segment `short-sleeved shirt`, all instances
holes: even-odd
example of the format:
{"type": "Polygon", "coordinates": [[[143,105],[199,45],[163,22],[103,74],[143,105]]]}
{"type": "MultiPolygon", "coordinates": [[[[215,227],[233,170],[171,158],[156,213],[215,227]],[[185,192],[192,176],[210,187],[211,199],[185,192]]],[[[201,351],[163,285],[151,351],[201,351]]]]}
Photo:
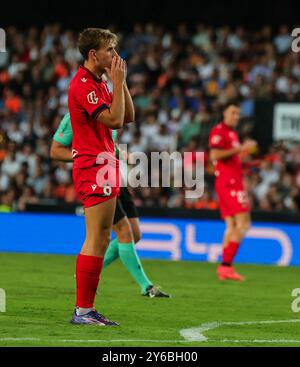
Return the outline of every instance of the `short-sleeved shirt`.
{"type": "MultiPolygon", "coordinates": [[[[229,127],[223,122],[221,122],[212,129],[209,136],[209,147],[212,149],[222,149],[227,150],[232,149],[238,147],[240,143],[237,132],[233,129],[229,127]]],[[[239,154],[236,154],[226,159],[218,160],[214,162],[215,168],[215,174],[218,180],[224,182],[229,182],[233,179],[235,181],[242,182],[242,166],[239,154]]]]}
{"type": "Polygon", "coordinates": [[[102,153],[106,153],[106,156],[111,157],[115,164],[117,160],[114,151],[114,143],[112,137],[112,130],[104,125],[101,121],[97,121],[97,115],[105,109],[109,108],[112,102],[112,95],[109,91],[106,82],[92,74],[87,68],[80,66],[77,72],[71,81],[68,96],[68,102],[71,121],[73,134],[72,147],[72,154],[74,161],[73,169],[80,168],[86,168],[95,166],[97,162],[97,156],[102,153]]]}
{"type": "Polygon", "coordinates": [[[70,147],[72,144],[73,135],[71,123],[70,114],[69,112],[65,114],[65,115],[61,121],[53,137],[54,141],[65,146],[66,147],[70,147]]]}
{"type": "MultiPolygon", "coordinates": [[[[53,138],[56,142],[65,146],[66,147],[70,147],[72,144],[73,135],[71,121],[70,114],[69,112],[64,115],[64,116],[59,125],[53,137],[53,138]]],[[[115,143],[116,143],[117,137],[117,132],[116,130],[112,130],[112,138],[114,142],[115,143]]],[[[115,145],[115,150],[117,150],[117,148],[115,145]]]]}

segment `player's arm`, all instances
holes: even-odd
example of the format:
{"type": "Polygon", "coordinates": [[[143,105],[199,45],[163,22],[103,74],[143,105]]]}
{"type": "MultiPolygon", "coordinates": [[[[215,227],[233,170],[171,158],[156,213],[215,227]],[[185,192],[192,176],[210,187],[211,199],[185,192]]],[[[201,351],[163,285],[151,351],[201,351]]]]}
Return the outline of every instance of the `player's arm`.
{"type": "Polygon", "coordinates": [[[241,147],[242,146],[230,149],[211,149],[210,152],[210,159],[214,161],[214,160],[218,160],[227,159],[231,157],[236,154],[237,154],[241,152],[241,147]]]}
{"type": "Polygon", "coordinates": [[[224,149],[212,148],[210,151],[210,159],[214,161],[215,160],[222,160],[227,159],[231,157],[236,154],[238,154],[242,152],[249,151],[254,147],[256,146],[256,142],[252,140],[247,140],[241,145],[237,147],[229,149],[224,149]]]}
{"type": "MultiPolygon", "coordinates": [[[[133,102],[125,79],[123,87],[124,88],[125,106],[125,110],[124,123],[129,123],[134,122],[135,118],[135,111],[133,102]]],[[[126,67],[126,64],[125,65],[126,67]]]]}
{"type": "Polygon", "coordinates": [[[72,156],[71,148],[69,147],[67,147],[53,140],[51,146],[50,151],[50,155],[51,159],[68,162],[73,161],[72,156]]]}
{"type": "Polygon", "coordinates": [[[72,161],[71,145],[73,136],[71,122],[69,113],[67,113],[61,121],[57,130],[54,135],[51,146],[50,151],[50,157],[55,160],[66,161],[72,161]]]}
{"type": "MultiPolygon", "coordinates": [[[[125,69],[125,78],[123,86],[124,91],[125,105],[124,123],[129,123],[134,122],[135,118],[135,111],[133,102],[126,82],[127,72],[127,65],[126,61],[124,61],[125,69]]],[[[119,56],[118,53],[117,56],[119,56]]]]}
{"type": "Polygon", "coordinates": [[[101,122],[111,129],[117,129],[122,128],[124,122],[125,112],[125,107],[124,84],[126,72],[126,68],[125,63],[119,56],[114,56],[111,67],[111,69],[106,69],[107,72],[113,84],[113,98],[111,106],[98,113],[97,117],[97,121],[101,122]]]}

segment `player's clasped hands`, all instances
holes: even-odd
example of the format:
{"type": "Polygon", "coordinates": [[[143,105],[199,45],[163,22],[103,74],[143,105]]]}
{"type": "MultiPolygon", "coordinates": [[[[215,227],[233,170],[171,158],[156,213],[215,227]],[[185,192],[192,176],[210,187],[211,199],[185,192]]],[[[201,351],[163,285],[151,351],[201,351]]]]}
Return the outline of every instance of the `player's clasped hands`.
{"type": "Polygon", "coordinates": [[[250,152],[251,152],[256,149],[257,145],[257,142],[256,141],[251,139],[247,139],[241,146],[241,151],[250,152]]]}
{"type": "Polygon", "coordinates": [[[112,60],[111,68],[106,68],[106,71],[113,84],[122,83],[126,82],[125,81],[127,72],[127,68],[126,61],[122,59],[119,55],[115,55],[112,60]]]}

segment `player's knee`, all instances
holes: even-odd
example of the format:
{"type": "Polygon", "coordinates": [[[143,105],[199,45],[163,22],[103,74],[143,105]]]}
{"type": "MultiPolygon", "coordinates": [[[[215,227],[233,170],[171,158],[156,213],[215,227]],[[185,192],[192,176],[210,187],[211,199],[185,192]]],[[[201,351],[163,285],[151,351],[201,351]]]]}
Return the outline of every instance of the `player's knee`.
{"type": "Polygon", "coordinates": [[[110,240],[110,231],[108,230],[109,231],[104,231],[101,233],[91,233],[87,235],[83,248],[86,255],[93,256],[104,257],[106,251],[108,247],[110,240]]]}
{"type": "Polygon", "coordinates": [[[106,235],[106,232],[103,236],[103,243],[106,248],[107,248],[110,242],[111,235],[109,234],[111,233],[107,233],[106,235]]]}
{"type": "Polygon", "coordinates": [[[227,223],[226,226],[226,234],[229,234],[227,235],[234,233],[236,229],[236,227],[235,223],[227,223]]]}
{"type": "Polygon", "coordinates": [[[126,221],[121,221],[121,222],[116,224],[115,227],[115,231],[118,238],[119,242],[124,243],[128,243],[133,241],[133,236],[129,223],[126,221]]]}
{"type": "Polygon", "coordinates": [[[99,252],[99,256],[103,258],[109,245],[111,239],[111,235],[110,230],[109,232],[105,232],[101,237],[101,239],[99,243],[98,242],[99,252]]]}
{"type": "Polygon", "coordinates": [[[129,243],[133,242],[133,237],[130,231],[125,231],[127,232],[122,232],[118,237],[120,243],[129,243]]]}
{"type": "Polygon", "coordinates": [[[238,227],[239,231],[243,236],[246,235],[246,234],[251,227],[251,221],[243,221],[243,222],[238,224],[238,227]]]}
{"type": "Polygon", "coordinates": [[[103,230],[101,234],[100,232],[100,235],[90,236],[88,240],[88,242],[95,248],[99,248],[97,247],[103,248],[107,248],[110,241],[111,234],[110,230],[103,230]]]}
{"type": "Polygon", "coordinates": [[[251,221],[249,218],[246,222],[245,220],[244,228],[246,231],[250,230],[251,226],[251,221]]]}
{"type": "Polygon", "coordinates": [[[108,245],[110,241],[111,233],[111,229],[112,229],[110,225],[103,225],[100,229],[100,241],[101,245],[105,246],[109,246],[108,245]]]}

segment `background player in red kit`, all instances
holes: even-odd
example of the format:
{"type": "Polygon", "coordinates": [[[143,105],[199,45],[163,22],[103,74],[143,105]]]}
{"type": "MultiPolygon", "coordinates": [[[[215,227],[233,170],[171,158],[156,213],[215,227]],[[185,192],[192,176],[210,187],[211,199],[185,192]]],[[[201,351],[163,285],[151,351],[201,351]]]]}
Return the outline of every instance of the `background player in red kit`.
{"type": "Polygon", "coordinates": [[[220,280],[228,279],[241,281],[245,279],[235,271],[232,265],[234,258],[243,239],[251,224],[250,213],[250,207],[247,194],[244,187],[243,180],[242,166],[239,154],[245,151],[248,151],[255,147],[256,142],[252,140],[247,140],[241,146],[237,133],[235,129],[238,124],[240,116],[240,109],[238,105],[234,103],[230,103],[223,109],[224,120],[212,129],[209,136],[210,158],[214,162],[216,181],[215,180],[216,191],[218,195],[221,214],[226,223],[226,230],[224,234],[223,247],[222,262],[218,268],[217,273],[220,280]]]}
{"type": "Polygon", "coordinates": [[[81,33],[78,40],[79,50],[84,58],[84,65],[80,67],[70,84],[68,101],[73,133],[72,152],[74,161],[73,170],[73,180],[76,191],[82,200],[85,210],[86,237],[76,264],[76,307],[71,322],[75,324],[94,324],[115,326],[119,324],[107,319],[93,308],[96,293],[103,265],[103,260],[110,238],[116,203],[116,197],[119,192],[118,161],[114,153],[114,145],[111,129],[118,129],[122,127],[124,122],[132,122],[134,117],[134,111],[131,97],[125,82],[126,78],[126,64],[115,51],[117,40],[116,35],[107,30],[95,28],[88,28],[81,33]],[[113,85],[113,96],[109,91],[106,84],[101,77],[106,72],[109,76],[113,85]],[[98,174],[105,168],[108,174],[109,182],[98,174]],[[105,160],[99,160],[99,155],[105,155],[105,160]]]}

